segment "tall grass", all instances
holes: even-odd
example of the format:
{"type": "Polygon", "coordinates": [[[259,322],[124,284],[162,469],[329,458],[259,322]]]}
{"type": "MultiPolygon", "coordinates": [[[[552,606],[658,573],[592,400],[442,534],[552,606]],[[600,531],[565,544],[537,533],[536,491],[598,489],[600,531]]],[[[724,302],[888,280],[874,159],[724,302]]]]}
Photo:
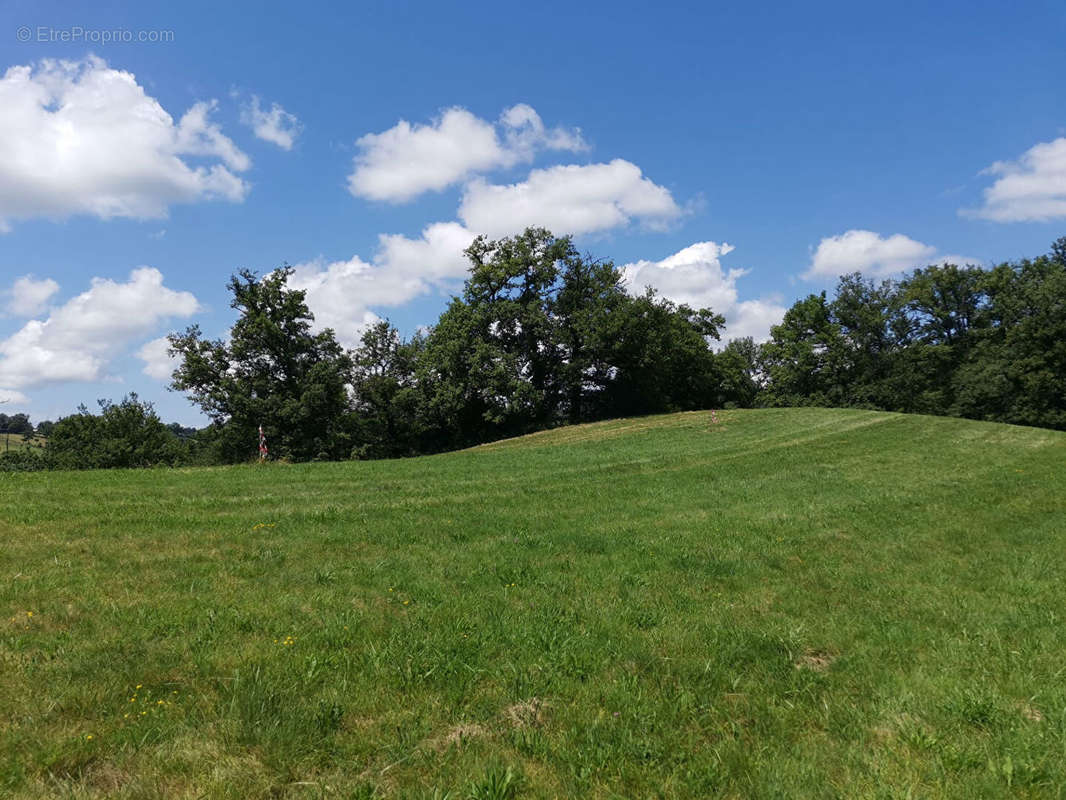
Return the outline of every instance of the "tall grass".
{"type": "Polygon", "coordinates": [[[1066,783],[1065,585],[1066,435],[1045,430],[871,412],[797,409],[670,415],[561,429],[455,454],[390,462],[0,475],[0,797],[277,797],[529,798],[536,797],[1055,797],[1066,783]]]}

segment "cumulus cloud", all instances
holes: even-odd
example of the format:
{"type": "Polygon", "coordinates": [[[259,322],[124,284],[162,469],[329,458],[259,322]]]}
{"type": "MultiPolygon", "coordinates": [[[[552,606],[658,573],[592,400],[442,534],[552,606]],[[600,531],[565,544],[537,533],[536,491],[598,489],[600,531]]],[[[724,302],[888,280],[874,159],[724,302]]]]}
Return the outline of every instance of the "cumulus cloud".
{"type": "Polygon", "coordinates": [[[812,257],[810,267],[802,276],[807,279],[834,277],[857,271],[873,276],[882,276],[933,263],[938,249],[900,234],[884,237],[869,230],[849,230],[843,234],[822,239],[812,257]]]}
{"type": "Polygon", "coordinates": [[[391,273],[403,275],[418,275],[429,284],[447,286],[455,279],[465,277],[470,264],[463,252],[473,241],[475,234],[457,222],[437,222],[426,227],[419,238],[413,239],[400,235],[382,235],[379,240],[379,250],[375,261],[391,273]]]}
{"type": "Polygon", "coordinates": [[[538,113],[528,104],[521,103],[506,109],[500,117],[499,124],[504,140],[503,155],[500,166],[508,166],[515,163],[531,161],[539,150],[546,150],[580,152],[588,149],[588,145],[583,138],[580,129],[558,127],[547,129],[538,113]]]}
{"type": "Polygon", "coordinates": [[[636,295],[643,294],[648,287],[654,288],[665,298],[697,308],[708,307],[726,317],[725,340],[750,336],[759,341],[768,339],[770,327],[782,319],[786,309],[774,298],[768,298],[740,301],[736,283],[749,271],[735,268],[724,271],[720,260],[735,249],[730,244],[706,241],[696,243],[660,261],[640,261],[623,265],[622,272],[628,291],[636,295]]]}
{"type": "Polygon", "coordinates": [[[166,337],[160,337],[147,342],[139,348],[136,354],[138,358],[144,362],[143,373],[158,380],[169,382],[173,372],[179,364],[179,359],[169,354],[170,342],[166,337]]]}
{"type": "Polygon", "coordinates": [[[620,158],[610,162],[587,165],[563,165],[531,171],[526,181],[508,185],[492,185],[477,179],[466,187],[458,214],[467,227],[494,237],[512,234],[529,226],[542,226],[561,235],[597,232],[624,225],[636,220],[652,227],[660,227],[681,215],[681,210],[667,189],[644,177],[639,167],[620,158]]]}
{"type": "Polygon", "coordinates": [[[211,121],[215,101],[195,103],[176,123],[157,100],[145,93],[133,74],[111,68],[102,59],[91,57],[81,61],[42,60],[35,66],[11,66],[0,81],[0,229],[8,229],[12,220],[39,217],[58,219],[84,214],[100,217],[156,218],[165,216],[171,204],[217,199],[241,202],[250,186],[235,174],[249,169],[250,159],[211,121]],[[189,156],[208,161],[194,166],[188,160],[189,156]]]}
{"type": "Polygon", "coordinates": [[[36,316],[44,310],[52,297],[59,289],[59,284],[51,279],[36,280],[31,274],[16,279],[11,288],[2,294],[6,298],[5,307],[6,311],[14,316],[25,317],[36,316]]]}
{"type": "Polygon", "coordinates": [[[354,347],[365,330],[380,318],[369,307],[395,307],[427,292],[449,288],[466,274],[468,264],[463,254],[475,235],[456,222],[441,222],[426,226],[420,237],[413,239],[399,235],[382,235],[379,239],[379,249],[370,263],[355,255],[350,260],[327,263],[316,261],[297,265],[289,285],[306,291],[306,300],[319,328],[332,327],[336,332],[339,340],[348,347],[354,347]]]}
{"type": "Polygon", "coordinates": [[[1066,138],[1058,138],[1050,142],[1039,143],[1024,153],[1018,160],[997,162],[984,170],[983,174],[998,176],[994,183],[984,190],[984,203],[979,209],[961,209],[960,214],[1001,222],[1044,221],[1066,218],[1066,138]]]}
{"type": "Polygon", "coordinates": [[[581,151],[587,147],[578,129],[546,128],[538,113],[529,105],[519,104],[504,111],[497,123],[485,120],[460,107],[447,109],[430,124],[413,124],[401,119],[394,127],[380,133],[365,135],[355,142],[359,150],[349,180],[350,191],[354,196],[395,203],[407,201],[427,191],[439,191],[463,180],[475,173],[530,161],[539,150],[581,151]]]}
{"type": "Polygon", "coordinates": [[[685,303],[695,308],[710,307],[719,310],[726,306],[733,306],[737,300],[736,280],[746,274],[747,270],[734,268],[725,273],[719,259],[736,249],[730,244],[707,241],[696,243],[658,262],[652,262],[644,260],[624,265],[622,272],[628,287],[636,294],[642,294],[647,287],[655,288],[664,296],[678,303],[685,303]]]}
{"type": "Polygon", "coordinates": [[[175,317],[188,317],[200,308],[192,293],[175,291],[163,285],[163,275],[154,268],[142,267],[132,271],[126,283],[94,277],[89,289],[53,310],[46,319],[29,321],[18,331],[0,342],[0,387],[15,390],[64,381],[91,381],[104,378],[111,359],[135,341],[149,333],[164,320],[175,317]]]}
{"type": "MultiPolygon", "coordinates": [[[[357,255],[347,260],[327,262],[321,259],[296,265],[290,284],[304,290],[318,327],[332,327],[346,346],[355,346],[364,330],[380,318],[372,309],[397,307],[425,293],[457,289],[470,266],[463,252],[480,232],[492,237],[510,235],[530,225],[540,225],[560,232],[579,233],[602,230],[635,220],[651,223],[667,220],[682,213],[667,190],[646,179],[635,165],[620,160],[588,167],[561,167],[533,171],[526,183],[495,187],[479,182],[468,187],[460,213],[463,222],[439,222],[428,225],[416,239],[400,235],[380,235],[377,251],[369,261],[357,255]]],[[[518,132],[529,126],[530,108],[510,108],[510,128],[518,132]]]]}
{"type": "Polygon", "coordinates": [[[751,337],[757,342],[767,341],[770,337],[770,329],[781,322],[787,309],[782,303],[779,296],[768,298],[742,301],[726,314],[727,324],[723,341],[747,337],[751,337]]]}
{"type": "Polygon", "coordinates": [[[29,398],[24,394],[16,391],[0,388],[0,403],[13,403],[20,404],[29,402],[29,398]]]}
{"type": "Polygon", "coordinates": [[[303,128],[296,116],[288,112],[277,103],[273,103],[269,111],[262,110],[258,96],[253,95],[250,102],[243,106],[241,112],[241,122],[250,127],[257,138],[270,142],[287,151],[293,147],[295,140],[303,128]]]}

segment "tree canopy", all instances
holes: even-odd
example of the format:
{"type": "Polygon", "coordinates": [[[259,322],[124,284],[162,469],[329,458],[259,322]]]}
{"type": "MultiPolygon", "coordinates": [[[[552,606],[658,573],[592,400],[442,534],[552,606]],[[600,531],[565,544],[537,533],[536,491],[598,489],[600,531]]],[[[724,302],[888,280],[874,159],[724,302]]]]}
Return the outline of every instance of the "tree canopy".
{"type": "MultiPolygon", "coordinates": [[[[945,415],[1066,429],[1066,236],[1054,242],[1046,255],[991,267],[939,264],[917,268],[895,280],[872,280],[857,273],[841,276],[834,292],[811,294],[796,301],[763,344],[744,337],[718,346],[726,321],[713,310],[674,304],[650,291],[633,297],[614,263],[579,253],[570,239],[533,227],[515,236],[494,240],[479,236],[465,252],[471,266],[462,291],[452,298],[436,324],[407,339],[386,319],[369,326],[356,349],[346,352],[330,329],[317,330],[303,292],[288,285],[293,272],[287,265],[262,276],[242,269],[227,283],[237,317],[226,339],[207,339],[196,325],[168,337],[178,363],[171,382],[213,421],[204,431],[164,425],[134,394],[117,404],[101,401],[101,414],[80,413],[41,425],[49,435],[44,454],[11,457],[7,468],[133,466],[161,463],[245,461],[255,457],[261,425],[273,456],[294,460],[394,457],[441,451],[551,427],[611,417],[726,406],[845,406],[945,415]]],[[[7,430],[34,432],[26,414],[0,415],[7,430]]]]}
{"type": "Polygon", "coordinates": [[[227,339],[207,340],[196,325],[169,337],[171,354],[181,359],[173,375],[172,388],[184,392],[215,423],[221,457],[228,461],[245,460],[256,451],[258,426],[262,426],[274,454],[297,460],[346,457],[350,450],[342,425],[349,403],[346,387],[353,363],[330,329],[316,333],[311,329],[314,319],[305,302],[305,292],[287,287],[293,269],[286,266],[262,277],[245,269],[230,278],[231,306],[240,313],[227,339]]]}
{"type": "Polygon", "coordinates": [[[45,447],[45,459],[49,467],[61,469],[87,469],[144,467],[158,465],[174,465],[183,460],[184,453],[180,442],[158,417],[151,403],[141,402],[134,392],[117,403],[107,400],[99,400],[100,414],[93,414],[83,405],[77,413],[63,418],[54,424],[45,447]]]}
{"type": "Polygon", "coordinates": [[[766,405],[858,406],[908,412],[950,415],[1028,425],[1066,429],[1066,239],[1062,237],[1043,256],[988,268],[947,264],[917,268],[899,280],[876,283],[857,274],[841,277],[832,301],[823,294],[809,296],[792,305],[759,353],[762,385],[755,402],[766,405]]]}

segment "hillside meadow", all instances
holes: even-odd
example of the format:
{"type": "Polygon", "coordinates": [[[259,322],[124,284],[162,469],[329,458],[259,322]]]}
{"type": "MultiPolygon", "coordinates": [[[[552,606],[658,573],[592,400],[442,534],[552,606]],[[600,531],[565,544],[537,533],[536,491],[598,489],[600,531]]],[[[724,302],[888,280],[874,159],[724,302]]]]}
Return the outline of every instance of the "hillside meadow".
{"type": "Polygon", "coordinates": [[[34,435],[31,441],[26,441],[21,434],[14,434],[0,433],[0,453],[11,451],[16,451],[31,447],[36,448],[43,449],[47,441],[46,437],[38,435],[34,435]]]}
{"type": "Polygon", "coordinates": [[[0,795],[21,798],[344,798],[1061,797],[1066,780],[1066,433],[962,420],[861,411],[787,409],[675,414],[564,428],[450,454],[394,461],[0,475],[0,795]]]}

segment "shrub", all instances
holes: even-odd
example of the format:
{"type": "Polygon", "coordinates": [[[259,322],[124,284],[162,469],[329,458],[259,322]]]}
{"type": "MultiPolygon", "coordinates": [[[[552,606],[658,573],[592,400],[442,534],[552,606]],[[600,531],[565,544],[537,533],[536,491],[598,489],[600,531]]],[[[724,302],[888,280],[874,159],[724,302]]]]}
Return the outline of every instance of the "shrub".
{"type": "Polygon", "coordinates": [[[63,418],[56,423],[46,445],[47,458],[55,468],[67,469],[121,468],[175,465],[183,461],[186,449],[181,442],[161,421],[155,413],[151,404],[140,402],[136,394],[131,394],[117,404],[104,400],[99,401],[102,413],[93,416],[83,405],[77,414],[63,418]]]}
{"type": "Polygon", "coordinates": [[[36,448],[25,448],[16,450],[0,453],[0,472],[27,472],[44,470],[48,468],[48,463],[44,455],[36,448]]]}

